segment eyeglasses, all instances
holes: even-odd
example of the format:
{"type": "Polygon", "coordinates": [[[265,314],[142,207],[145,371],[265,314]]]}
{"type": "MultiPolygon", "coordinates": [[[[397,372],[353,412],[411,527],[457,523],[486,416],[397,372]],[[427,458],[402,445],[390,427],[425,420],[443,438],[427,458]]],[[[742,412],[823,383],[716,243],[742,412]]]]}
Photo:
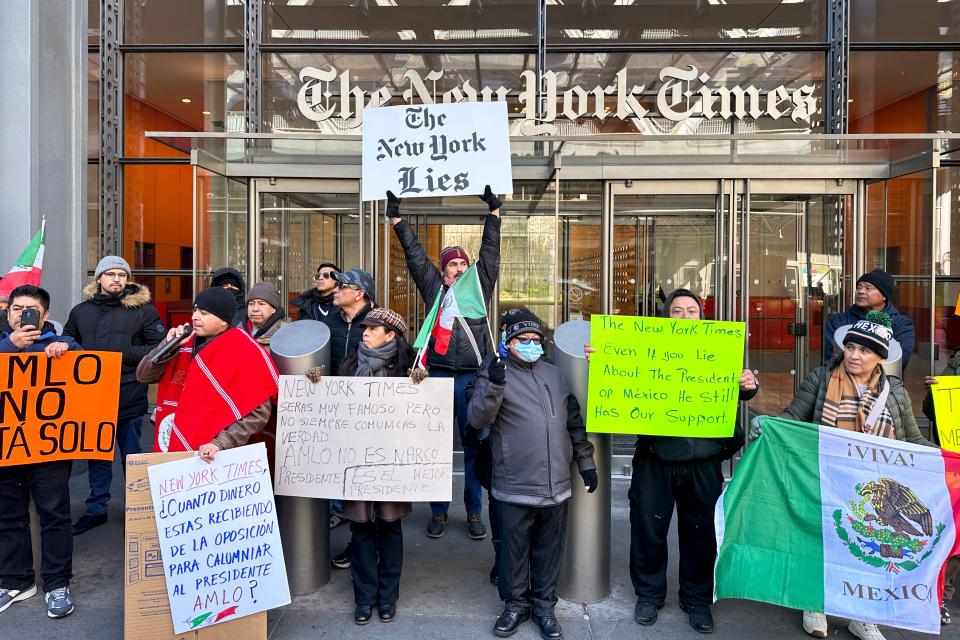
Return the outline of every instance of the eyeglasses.
{"type": "Polygon", "coordinates": [[[529,344],[540,345],[542,344],[542,340],[539,338],[532,338],[530,339],[518,339],[518,344],[529,345],[529,344]]]}
{"type": "Polygon", "coordinates": [[[125,279],[128,277],[126,272],[121,271],[119,272],[105,272],[101,274],[101,277],[106,277],[109,279],[125,279]]]}
{"type": "Polygon", "coordinates": [[[335,272],[331,271],[326,272],[319,272],[315,275],[314,279],[317,281],[324,279],[332,279],[335,272]]]}

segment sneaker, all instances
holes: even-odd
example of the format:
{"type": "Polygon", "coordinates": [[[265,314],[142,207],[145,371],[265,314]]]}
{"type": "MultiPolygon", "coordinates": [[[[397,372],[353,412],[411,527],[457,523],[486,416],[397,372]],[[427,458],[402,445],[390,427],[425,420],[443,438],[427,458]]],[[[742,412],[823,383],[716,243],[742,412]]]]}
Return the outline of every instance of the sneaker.
{"type": "Polygon", "coordinates": [[[486,538],[487,534],[486,528],[482,521],[480,513],[467,516],[467,526],[469,537],[474,540],[482,540],[486,538]]]}
{"type": "Polygon", "coordinates": [[[851,620],[848,625],[848,629],[854,636],[863,640],[886,640],[876,624],[851,620]]]}
{"type": "Polygon", "coordinates": [[[23,601],[37,594],[38,590],[35,584],[30,587],[22,590],[0,588],[0,612],[2,612],[11,606],[15,602],[23,601]]]}
{"type": "Polygon", "coordinates": [[[447,526],[448,518],[448,514],[434,514],[428,524],[426,531],[428,537],[436,539],[442,537],[444,534],[447,526]]]}
{"type": "Polygon", "coordinates": [[[688,614],[688,620],[691,627],[699,633],[704,634],[713,633],[714,629],[714,623],[709,605],[699,604],[690,605],[682,601],[679,603],[681,609],[688,614]]]}
{"type": "Polygon", "coordinates": [[[950,613],[945,603],[940,607],[941,623],[943,625],[947,625],[951,624],[951,620],[950,613]]]}
{"type": "Polygon", "coordinates": [[[106,523],[108,518],[107,513],[94,515],[85,515],[80,518],[73,525],[72,531],[74,536],[80,535],[95,527],[100,526],[106,523]]]}
{"type": "Polygon", "coordinates": [[[335,556],[331,562],[332,566],[337,569],[349,569],[352,565],[350,555],[350,544],[348,544],[341,553],[335,556]]]}
{"type": "Polygon", "coordinates": [[[825,614],[820,612],[810,611],[804,610],[802,621],[804,631],[811,636],[821,638],[826,638],[828,630],[827,618],[825,614]]]}
{"type": "Polygon", "coordinates": [[[49,618],[61,618],[71,614],[74,610],[74,602],[70,594],[69,587],[62,587],[46,593],[45,597],[47,605],[47,610],[49,618]]]}

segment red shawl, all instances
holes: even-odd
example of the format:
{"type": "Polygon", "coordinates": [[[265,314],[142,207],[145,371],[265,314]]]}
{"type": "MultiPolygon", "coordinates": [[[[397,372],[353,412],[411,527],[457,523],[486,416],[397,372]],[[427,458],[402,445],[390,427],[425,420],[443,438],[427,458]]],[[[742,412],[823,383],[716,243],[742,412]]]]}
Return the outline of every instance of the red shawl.
{"type": "Polygon", "coordinates": [[[225,428],[252,412],[258,406],[278,393],[278,374],[271,358],[257,342],[241,329],[232,328],[211,339],[195,357],[193,353],[194,336],[184,342],[172,361],[167,365],[158,387],[158,392],[154,451],[191,451],[210,441],[225,428]]]}

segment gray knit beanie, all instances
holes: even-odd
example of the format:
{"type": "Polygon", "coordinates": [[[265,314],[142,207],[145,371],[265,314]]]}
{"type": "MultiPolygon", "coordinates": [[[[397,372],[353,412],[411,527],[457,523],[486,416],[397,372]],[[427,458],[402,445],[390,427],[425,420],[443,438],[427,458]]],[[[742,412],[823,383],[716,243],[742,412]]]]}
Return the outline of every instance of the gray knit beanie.
{"type": "Polygon", "coordinates": [[[121,257],[112,255],[103,257],[96,266],[94,279],[97,281],[104,272],[113,269],[120,269],[126,272],[128,278],[131,274],[131,270],[128,262],[121,257]]]}

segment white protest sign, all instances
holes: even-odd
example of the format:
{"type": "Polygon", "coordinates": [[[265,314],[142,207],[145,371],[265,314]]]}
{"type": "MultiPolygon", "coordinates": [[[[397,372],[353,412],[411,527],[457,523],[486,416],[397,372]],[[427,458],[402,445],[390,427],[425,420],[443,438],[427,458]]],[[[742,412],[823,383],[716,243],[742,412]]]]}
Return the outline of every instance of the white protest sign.
{"type": "Polygon", "coordinates": [[[196,456],[173,462],[151,466],[148,471],[167,589],[174,629],[178,634],[289,604],[290,596],[270,481],[265,445],[261,443],[218,452],[213,462],[208,464],[196,456]]]}
{"type": "Polygon", "coordinates": [[[344,377],[324,376],[319,383],[313,383],[303,376],[283,375],[280,384],[277,430],[275,491],[277,495],[369,501],[450,501],[452,493],[453,378],[428,378],[417,385],[408,378],[344,377]]]}
{"type": "Polygon", "coordinates": [[[487,183],[495,194],[513,193],[507,109],[506,102],[488,102],[427,105],[407,105],[367,109],[363,111],[362,155],[362,197],[364,201],[385,199],[386,190],[390,190],[400,198],[431,197],[482,194],[487,183]]]}

